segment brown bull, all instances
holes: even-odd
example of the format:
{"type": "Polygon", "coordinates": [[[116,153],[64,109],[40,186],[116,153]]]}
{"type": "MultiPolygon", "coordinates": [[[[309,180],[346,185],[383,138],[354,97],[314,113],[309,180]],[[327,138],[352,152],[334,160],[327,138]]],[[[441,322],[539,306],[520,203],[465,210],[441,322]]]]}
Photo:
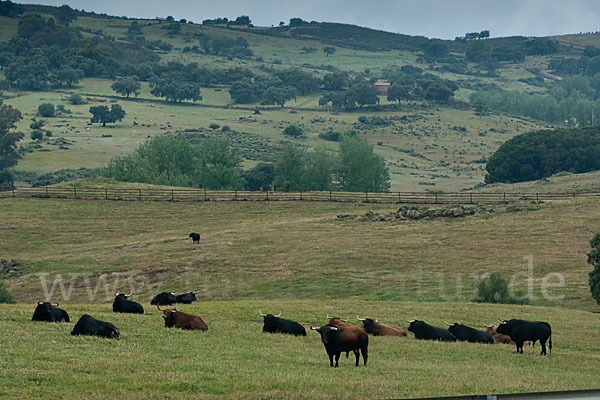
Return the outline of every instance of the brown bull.
{"type": "Polygon", "coordinates": [[[171,328],[172,327],[188,330],[200,330],[204,331],[208,330],[208,327],[201,317],[196,316],[178,311],[175,308],[171,309],[164,309],[157,305],[158,309],[163,312],[163,317],[165,321],[165,327],[171,328]]]}
{"type": "MultiPolygon", "coordinates": [[[[349,324],[347,320],[342,319],[338,317],[331,317],[327,315],[328,320],[328,324],[333,325],[344,328],[348,328],[349,329],[344,329],[341,333],[343,340],[348,341],[352,341],[356,337],[360,336],[362,333],[366,333],[365,329],[361,327],[355,325],[349,324]]],[[[349,356],[349,351],[346,351],[346,358],[350,357],[349,356]]]]}
{"type": "MultiPolygon", "coordinates": [[[[510,344],[515,345],[515,343],[511,338],[510,336],[502,334],[496,332],[497,328],[497,326],[493,324],[489,325],[484,323],[485,328],[486,326],[485,332],[489,335],[491,336],[494,341],[494,343],[510,344]]],[[[523,343],[525,344],[523,345],[531,345],[532,343],[531,341],[527,341],[523,343]]]]}
{"type": "Polygon", "coordinates": [[[357,319],[363,322],[366,332],[375,336],[407,336],[406,332],[400,327],[396,326],[379,323],[377,319],[374,320],[370,318],[360,319],[357,314],[357,319]]]}

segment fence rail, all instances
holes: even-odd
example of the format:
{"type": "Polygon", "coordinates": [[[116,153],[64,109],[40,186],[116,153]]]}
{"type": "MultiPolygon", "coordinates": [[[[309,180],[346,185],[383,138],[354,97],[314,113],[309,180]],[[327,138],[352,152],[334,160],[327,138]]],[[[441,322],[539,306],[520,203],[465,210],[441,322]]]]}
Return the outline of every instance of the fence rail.
{"type": "Polygon", "coordinates": [[[138,189],[87,187],[79,187],[75,185],[68,187],[15,187],[7,191],[0,191],[0,198],[54,198],[92,200],[154,201],[294,201],[357,202],[399,203],[420,204],[466,204],[499,203],[515,201],[524,201],[537,202],[553,200],[563,200],[586,197],[600,197],[600,191],[543,193],[525,192],[516,193],[452,192],[447,193],[439,192],[388,192],[382,193],[360,192],[326,191],[292,192],[260,191],[215,190],[193,189],[178,190],[160,189],[138,189]]]}

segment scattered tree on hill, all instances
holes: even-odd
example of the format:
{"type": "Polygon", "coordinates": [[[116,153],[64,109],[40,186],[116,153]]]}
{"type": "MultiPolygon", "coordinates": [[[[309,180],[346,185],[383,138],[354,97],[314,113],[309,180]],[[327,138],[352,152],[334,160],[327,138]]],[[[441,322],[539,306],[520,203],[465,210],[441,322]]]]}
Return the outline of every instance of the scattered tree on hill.
{"type": "Polygon", "coordinates": [[[265,163],[260,162],[254,168],[247,170],[243,172],[243,177],[245,181],[244,188],[248,190],[264,190],[262,191],[270,190],[272,187],[273,181],[275,177],[275,168],[273,164],[265,163]]]}
{"type": "Polygon", "coordinates": [[[373,146],[364,139],[355,135],[350,136],[345,136],[340,142],[340,174],[339,178],[341,186],[344,190],[353,191],[384,192],[389,190],[390,186],[390,179],[388,170],[382,158],[374,153],[373,146]]]}
{"type": "Polygon", "coordinates": [[[76,11],[71,8],[71,7],[67,5],[63,5],[55,9],[54,15],[56,18],[58,23],[62,25],[67,26],[77,17],[76,11]]]}
{"type": "Polygon", "coordinates": [[[114,91],[129,98],[129,95],[133,93],[137,97],[141,89],[141,85],[138,80],[130,77],[121,78],[114,82],[111,87],[114,91]]]}
{"type": "Polygon", "coordinates": [[[128,35],[133,35],[142,34],[142,32],[139,24],[138,21],[132,21],[128,28],[128,35]]]}
{"type": "Polygon", "coordinates": [[[113,123],[122,120],[126,114],[126,113],[119,104],[112,104],[110,111],[108,107],[103,105],[90,107],[89,111],[92,115],[91,122],[100,122],[104,126],[106,126],[106,123],[113,123]]]}
{"type": "Polygon", "coordinates": [[[26,11],[24,6],[20,4],[8,0],[6,1],[0,1],[0,16],[5,16],[11,18],[16,18],[22,14],[26,11]]]}
{"type": "Polygon", "coordinates": [[[22,119],[20,111],[9,105],[2,105],[0,108],[0,186],[13,184],[12,175],[9,169],[16,165],[20,157],[18,152],[17,143],[25,136],[20,132],[14,132],[13,129],[16,128],[16,122],[22,119]]]}
{"type": "Polygon", "coordinates": [[[292,99],[296,100],[296,89],[290,86],[284,87],[276,87],[272,86],[272,87],[267,88],[262,97],[261,104],[264,105],[276,104],[281,106],[283,109],[285,102],[292,99]]]}
{"type": "Polygon", "coordinates": [[[55,115],[55,106],[51,103],[43,103],[38,106],[38,114],[43,117],[54,117],[55,115]]]}
{"type": "Polygon", "coordinates": [[[588,254],[588,258],[587,262],[593,266],[593,270],[589,274],[589,283],[592,296],[597,303],[600,304],[600,233],[596,233],[590,242],[591,250],[588,254]]]}
{"type": "Polygon", "coordinates": [[[181,102],[184,100],[202,100],[202,96],[200,94],[200,85],[195,82],[190,82],[182,80],[180,75],[174,73],[169,74],[164,74],[150,83],[151,90],[151,94],[157,97],[165,97],[167,102],[181,102]]]}
{"type": "Polygon", "coordinates": [[[325,53],[327,57],[330,55],[335,53],[337,48],[328,46],[323,48],[323,52],[325,53]]]}

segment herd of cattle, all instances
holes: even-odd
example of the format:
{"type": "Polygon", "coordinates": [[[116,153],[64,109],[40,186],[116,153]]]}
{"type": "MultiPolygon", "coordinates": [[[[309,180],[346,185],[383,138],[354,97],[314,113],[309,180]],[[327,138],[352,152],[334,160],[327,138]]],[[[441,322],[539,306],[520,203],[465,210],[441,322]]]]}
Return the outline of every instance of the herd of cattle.
{"type": "MultiPolygon", "coordinates": [[[[416,339],[447,341],[462,341],[489,344],[498,343],[515,344],[518,353],[523,353],[523,346],[529,344],[534,345],[537,340],[541,345],[541,355],[546,355],[546,344],[548,340],[550,353],[552,348],[551,327],[547,322],[531,321],[513,319],[500,321],[498,325],[484,324],[486,330],[479,330],[457,322],[449,325],[447,329],[436,327],[419,320],[406,321],[410,324],[407,330],[413,333],[416,339]]],[[[327,315],[328,321],[324,326],[309,328],[319,333],[329,358],[331,366],[337,367],[341,353],[345,352],[347,357],[353,351],[358,367],[361,353],[365,365],[367,365],[369,336],[408,336],[402,327],[380,323],[377,319],[361,318],[357,315],[357,319],[363,323],[363,327],[349,324],[347,320],[327,315]]],[[[160,310],[166,326],[189,330],[208,330],[208,326],[201,317],[184,313],[174,308],[160,308],[163,306],[177,304],[190,304],[195,301],[197,292],[190,292],[179,295],[162,291],[149,302],[160,310]]],[[[75,325],[70,335],[92,335],[110,338],[119,338],[120,334],[117,328],[111,323],[98,320],[85,313],[75,325]]],[[[279,315],[265,314],[259,311],[264,321],[263,332],[289,334],[306,337],[306,330],[301,323],[283,318],[279,315]]],[[[52,303],[39,301],[31,321],[64,322],[71,322],[68,313],[52,303]]],[[[143,314],[144,310],[141,304],[127,299],[132,294],[117,293],[113,303],[113,312],[143,314]]]]}

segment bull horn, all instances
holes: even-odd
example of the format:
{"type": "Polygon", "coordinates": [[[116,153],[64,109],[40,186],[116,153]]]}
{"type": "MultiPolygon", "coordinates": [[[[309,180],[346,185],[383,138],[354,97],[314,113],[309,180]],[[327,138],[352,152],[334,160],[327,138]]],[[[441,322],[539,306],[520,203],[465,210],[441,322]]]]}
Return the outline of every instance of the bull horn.
{"type": "Polygon", "coordinates": [[[259,310],[259,315],[262,316],[266,316],[266,314],[264,314],[260,311],[262,310],[259,310]]]}
{"type": "Polygon", "coordinates": [[[38,305],[43,305],[44,303],[45,302],[39,301],[38,300],[38,305]]]}
{"type": "Polygon", "coordinates": [[[483,323],[483,326],[488,327],[490,327],[494,324],[489,324],[483,323]]]}
{"type": "Polygon", "coordinates": [[[415,320],[406,320],[406,322],[411,323],[417,321],[415,320]]]}
{"type": "Polygon", "coordinates": [[[367,319],[361,319],[357,314],[357,319],[361,321],[365,321],[367,319]]]}
{"type": "Polygon", "coordinates": [[[336,331],[340,328],[331,326],[330,327],[329,326],[330,330],[335,330],[336,331]]]}
{"type": "Polygon", "coordinates": [[[177,312],[177,310],[174,306],[172,310],[175,312],[177,312]]]}
{"type": "Polygon", "coordinates": [[[124,295],[127,297],[131,297],[133,293],[134,292],[129,292],[131,293],[124,295]]]}
{"type": "Polygon", "coordinates": [[[119,294],[118,290],[115,294],[115,296],[118,296],[119,294]]]}
{"type": "Polygon", "coordinates": [[[455,324],[450,324],[446,322],[444,322],[445,324],[449,326],[453,326],[455,324]]]}
{"type": "Polygon", "coordinates": [[[327,319],[330,319],[334,317],[330,317],[328,313],[327,315],[327,319]]]}
{"type": "Polygon", "coordinates": [[[311,325],[310,329],[313,330],[317,330],[320,328],[315,328],[311,325]]]}
{"type": "Polygon", "coordinates": [[[57,303],[51,303],[52,306],[58,307],[59,305],[58,301],[57,303]]]}
{"type": "Polygon", "coordinates": [[[161,306],[157,304],[157,309],[161,311],[165,311],[166,309],[159,307],[161,306]]]}
{"type": "Polygon", "coordinates": [[[201,292],[199,291],[194,291],[191,293],[195,294],[199,294],[201,292]]]}
{"type": "Polygon", "coordinates": [[[275,317],[280,317],[282,314],[281,310],[280,313],[275,317]]]}
{"type": "Polygon", "coordinates": [[[378,322],[378,319],[376,317],[375,322],[378,322]]]}

